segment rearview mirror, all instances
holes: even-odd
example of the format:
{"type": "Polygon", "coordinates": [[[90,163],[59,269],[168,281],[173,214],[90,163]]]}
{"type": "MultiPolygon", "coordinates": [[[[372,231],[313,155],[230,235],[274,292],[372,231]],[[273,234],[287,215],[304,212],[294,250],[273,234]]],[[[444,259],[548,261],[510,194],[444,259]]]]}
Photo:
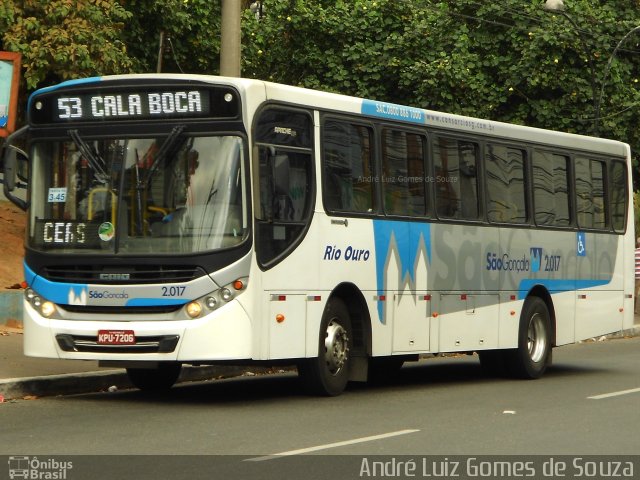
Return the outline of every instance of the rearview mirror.
{"type": "Polygon", "coordinates": [[[26,153],[22,150],[14,145],[14,142],[21,137],[27,132],[29,127],[25,126],[10,135],[7,138],[3,147],[2,161],[3,181],[2,179],[4,194],[9,200],[23,210],[27,210],[27,202],[11,193],[17,188],[26,188],[28,180],[28,158],[26,153]]]}
{"type": "Polygon", "coordinates": [[[28,158],[25,152],[14,146],[10,145],[5,148],[3,163],[4,165],[4,177],[5,189],[11,192],[17,187],[15,185],[22,186],[16,182],[19,180],[26,184],[28,181],[28,158]]]}

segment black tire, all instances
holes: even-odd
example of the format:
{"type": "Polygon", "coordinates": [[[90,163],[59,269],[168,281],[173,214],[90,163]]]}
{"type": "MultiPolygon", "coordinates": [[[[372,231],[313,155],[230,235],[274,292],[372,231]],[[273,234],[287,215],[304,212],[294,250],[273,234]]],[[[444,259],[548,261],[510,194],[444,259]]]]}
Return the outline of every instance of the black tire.
{"type": "Polygon", "coordinates": [[[529,297],[525,302],[521,315],[519,325],[518,348],[513,350],[504,351],[508,369],[515,377],[527,379],[536,379],[542,376],[550,362],[551,356],[551,323],[548,309],[544,301],[538,297],[529,297]]]}
{"type": "Polygon", "coordinates": [[[350,374],[352,343],[352,332],[349,312],[343,301],[338,298],[331,298],[325,308],[320,327],[317,357],[302,360],[297,367],[307,393],[328,396],[337,396],[345,390],[350,374]]]}
{"type": "Polygon", "coordinates": [[[167,362],[159,364],[158,368],[150,369],[127,368],[127,373],[129,378],[133,385],[143,391],[154,392],[159,392],[168,391],[176,382],[180,374],[182,366],[180,363],[167,362]]]}

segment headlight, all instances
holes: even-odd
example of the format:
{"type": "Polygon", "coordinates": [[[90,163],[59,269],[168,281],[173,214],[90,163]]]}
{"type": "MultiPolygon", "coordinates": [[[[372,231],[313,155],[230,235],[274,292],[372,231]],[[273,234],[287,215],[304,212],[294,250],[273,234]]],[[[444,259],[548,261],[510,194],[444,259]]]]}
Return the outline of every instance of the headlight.
{"type": "Polygon", "coordinates": [[[192,318],[196,318],[201,315],[202,310],[202,306],[196,301],[194,301],[187,304],[186,309],[187,314],[192,318]]]}
{"type": "Polygon", "coordinates": [[[24,294],[26,299],[32,306],[32,307],[38,311],[40,315],[46,318],[51,318],[56,312],[56,307],[54,303],[49,301],[38,295],[32,288],[26,289],[24,294]]]}
{"type": "Polygon", "coordinates": [[[48,301],[44,301],[40,307],[40,311],[42,315],[43,316],[47,318],[51,317],[54,313],[55,313],[56,309],[55,305],[52,302],[48,301]]]}
{"type": "Polygon", "coordinates": [[[202,315],[203,311],[211,312],[231,301],[239,294],[247,288],[248,278],[244,277],[236,280],[205,296],[192,301],[185,305],[185,313],[191,318],[197,318],[202,315]]]}

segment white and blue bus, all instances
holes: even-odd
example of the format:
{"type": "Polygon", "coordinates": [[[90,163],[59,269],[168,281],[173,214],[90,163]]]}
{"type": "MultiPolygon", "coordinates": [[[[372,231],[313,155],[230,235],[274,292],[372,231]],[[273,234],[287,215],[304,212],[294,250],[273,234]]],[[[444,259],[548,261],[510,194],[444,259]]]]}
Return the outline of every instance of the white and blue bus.
{"type": "Polygon", "coordinates": [[[123,75],[70,81],[34,92],[28,102],[28,124],[9,138],[4,157],[5,194],[28,211],[25,260],[24,349],[27,356],[93,360],[126,368],[133,383],[144,390],[170,388],[184,365],[295,363],[306,387],[325,396],[341,394],[349,381],[363,381],[425,354],[476,351],[484,368],[527,378],[539,378],[551,362],[552,348],[627,328],[633,324],[633,225],[630,148],[624,143],[447,114],[253,80],[189,75],[123,75]],[[21,180],[28,183],[25,201],[14,193],[21,180]]]}

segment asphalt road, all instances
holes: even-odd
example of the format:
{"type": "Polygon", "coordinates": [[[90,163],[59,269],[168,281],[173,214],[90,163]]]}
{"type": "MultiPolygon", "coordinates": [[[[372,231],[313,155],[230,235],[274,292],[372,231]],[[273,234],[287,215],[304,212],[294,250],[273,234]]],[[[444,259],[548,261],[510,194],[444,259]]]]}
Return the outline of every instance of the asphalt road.
{"type": "MultiPolygon", "coordinates": [[[[378,386],[353,385],[340,398],[311,398],[301,393],[294,373],[223,380],[179,386],[164,396],[151,397],[134,390],[7,402],[0,405],[0,455],[58,456],[64,455],[213,455],[224,464],[259,465],[262,474],[285,464],[285,458],[297,465],[291,471],[300,473],[298,462],[319,462],[317,455],[337,456],[348,455],[360,462],[364,455],[411,456],[440,455],[450,459],[457,455],[573,456],[594,455],[639,455],[640,445],[640,337],[566,346],[554,350],[554,365],[541,380],[529,381],[487,378],[481,373],[477,357],[462,356],[437,358],[406,365],[390,383],[378,386]]],[[[340,468],[342,478],[361,478],[360,465],[340,468]]],[[[302,477],[279,474],[280,478],[327,478],[313,468],[302,477]]],[[[143,461],[156,466],[162,457],[145,457],[143,461]]],[[[201,460],[191,456],[188,463],[195,469],[201,460]]],[[[189,469],[181,468],[186,478],[195,478],[189,469]]]]}

